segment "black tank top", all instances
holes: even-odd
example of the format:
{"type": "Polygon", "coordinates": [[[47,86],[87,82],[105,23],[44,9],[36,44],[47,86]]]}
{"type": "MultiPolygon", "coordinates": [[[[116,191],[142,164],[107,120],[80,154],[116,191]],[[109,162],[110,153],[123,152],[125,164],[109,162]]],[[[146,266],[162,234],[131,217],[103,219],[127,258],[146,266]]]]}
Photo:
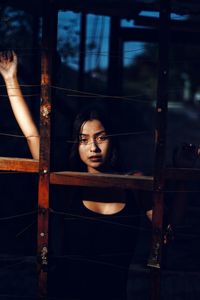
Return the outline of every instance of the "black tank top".
{"type": "Polygon", "coordinates": [[[130,197],[127,192],[126,203],[124,208],[120,211],[111,215],[103,215],[92,211],[85,207],[83,203],[82,198],[77,195],[73,200],[67,213],[62,220],[64,233],[63,246],[63,259],[56,263],[57,276],[54,280],[54,288],[57,286],[55,294],[66,298],[63,299],[85,299],[118,300],[126,299],[126,288],[128,269],[136,244],[139,228],[139,210],[133,195],[130,197]]]}

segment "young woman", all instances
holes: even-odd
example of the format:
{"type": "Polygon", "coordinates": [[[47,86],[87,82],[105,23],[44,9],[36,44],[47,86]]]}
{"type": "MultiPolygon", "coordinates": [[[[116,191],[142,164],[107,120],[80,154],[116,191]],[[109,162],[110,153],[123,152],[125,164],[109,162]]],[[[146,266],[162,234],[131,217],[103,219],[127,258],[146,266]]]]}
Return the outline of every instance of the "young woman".
{"type": "MultiPolygon", "coordinates": [[[[140,209],[135,197],[126,190],[91,188],[86,189],[76,188],[65,216],[62,219],[62,230],[63,234],[62,261],[57,260],[54,269],[49,279],[49,292],[52,297],[62,296],[66,299],[90,299],[113,300],[126,300],[126,287],[129,264],[135,248],[138,234],[140,209]]],[[[75,120],[73,136],[74,140],[70,156],[72,170],[93,173],[116,173],[120,170],[116,147],[109,121],[105,117],[105,113],[95,109],[88,109],[79,114],[75,120]]],[[[20,89],[17,78],[17,58],[14,52],[0,53],[0,71],[5,81],[10,102],[15,116],[20,127],[27,139],[33,158],[39,159],[39,134],[20,89]]],[[[151,206],[150,199],[147,199],[147,206],[143,209],[151,216],[151,206]]]]}

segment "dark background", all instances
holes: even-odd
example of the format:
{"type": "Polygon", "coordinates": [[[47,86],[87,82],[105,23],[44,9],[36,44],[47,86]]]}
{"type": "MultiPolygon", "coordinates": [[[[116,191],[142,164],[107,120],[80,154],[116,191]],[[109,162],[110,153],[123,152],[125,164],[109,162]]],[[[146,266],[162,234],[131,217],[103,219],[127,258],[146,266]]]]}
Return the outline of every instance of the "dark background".
{"type": "MultiPolygon", "coordinates": [[[[73,119],[79,110],[90,103],[96,103],[107,108],[119,136],[120,152],[125,172],[136,170],[140,170],[149,175],[153,173],[154,157],[154,146],[155,106],[157,86],[158,54],[158,45],[154,42],[143,43],[142,49],[127,65],[123,64],[122,69],[121,88],[110,91],[108,87],[108,67],[101,68],[100,64],[91,70],[84,70],[84,86],[80,86],[79,77],[79,67],[75,69],[71,67],[70,61],[78,59],[80,52],[79,47],[80,41],[79,37],[80,29],[76,32],[74,24],[80,19],[80,14],[75,14],[69,23],[63,25],[58,30],[62,31],[65,25],[62,42],[58,41],[57,54],[53,82],[54,86],[64,88],[63,90],[52,89],[53,112],[52,121],[52,153],[51,170],[67,170],[73,119]],[[111,94],[122,98],[115,98],[105,97],[111,94]],[[85,92],[91,93],[89,98],[85,92]]],[[[0,229],[1,242],[0,253],[0,299],[17,299],[29,299],[34,298],[36,291],[36,268],[37,194],[38,176],[34,174],[21,174],[0,172],[0,186],[1,194],[0,229]]],[[[171,44],[170,53],[169,102],[166,159],[166,165],[172,165],[172,155],[174,147],[184,142],[199,144],[200,116],[200,103],[198,99],[200,59],[200,45],[194,44],[185,43],[171,44]]],[[[37,124],[39,124],[41,32],[41,18],[37,11],[28,12],[4,3],[0,7],[0,38],[1,50],[14,49],[18,55],[19,63],[18,76],[24,94],[37,124]]],[[[164,251],[164,265],[168,272],[164,273],[163,288],[163,299],[199,299],[199,238],[199,183],[191,183],[194,191],[188,195],[188,205],[186,217],[177,229],[175,242],[164,251]],[[175,289],[168,288],[176,282],[175,289]]],[[[12,113],[6,93],[3,80],[1,80],[0,107],[0,156],[13,157],[30,157],[26,142],[17,124],[12,113]]],[[[149,224],[144,224],[148,230],[141,233],[141,239],[131,267],[129,288],[130,294],[134,293],[136,299],[147,299],[148,287],[150,276],[146,267],[148,252],[149,224]]],[[[64,209],[70,190],[66,187],[61,188],[51,187],[51,204],[53,208],[64,209]]],[[[98,55],[98,40],[93,39],[93,45],[87,45],[87,51],[95,50],[98,55]]],[[[166,203],[169,208],[175,195],[166,192],[166,203]]],[[[189,15],[188,20],[198,21],[199,15],[189,15]]]]}

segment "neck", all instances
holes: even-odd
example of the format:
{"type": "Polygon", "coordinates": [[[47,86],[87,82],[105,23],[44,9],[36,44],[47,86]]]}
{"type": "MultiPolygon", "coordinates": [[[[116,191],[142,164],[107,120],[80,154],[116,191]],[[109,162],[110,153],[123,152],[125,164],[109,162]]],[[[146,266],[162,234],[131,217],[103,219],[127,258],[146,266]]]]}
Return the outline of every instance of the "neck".
{"type": "Polygon", "coordinates": [[[98,169],[88,167],[87,169],[88,173],[99,174],[97,173],[101,173],[103,172],[98,169]]]}
{"type": "Polygon", "coordinates": [[[98,168],[94,168],[88,167],[87,170],[88,173],[98,174],[99,173],[113,173],[113,170],[109,169],[107,168],[109,167],[104,167],[100,168],[96,169],[98,168]]]}

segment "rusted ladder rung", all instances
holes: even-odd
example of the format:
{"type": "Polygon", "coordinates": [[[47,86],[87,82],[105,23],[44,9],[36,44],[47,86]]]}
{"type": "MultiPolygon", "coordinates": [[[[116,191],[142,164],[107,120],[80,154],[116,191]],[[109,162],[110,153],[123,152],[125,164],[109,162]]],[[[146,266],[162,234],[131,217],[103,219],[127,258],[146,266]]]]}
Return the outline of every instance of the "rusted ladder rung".
{"type": "Polygon", "coordinates": [[[54,172],[50,174],[50,184],[71,185],[82,186],[105,187],[113,187],[127,189],[131,189],[146,190],[151,191],[153,188],[153,177],[149,176],[134,176],[128,175],[106,174],[92,174],[81,172],[64,172],[54,172]]]}
{"type": "Polygon", "coordinates": [[[34,159],[20,158],[4,157],[0,157],[0,171],[9,171],[22,172],[37,173],[39,170],[39,161],[34,159]]]}

